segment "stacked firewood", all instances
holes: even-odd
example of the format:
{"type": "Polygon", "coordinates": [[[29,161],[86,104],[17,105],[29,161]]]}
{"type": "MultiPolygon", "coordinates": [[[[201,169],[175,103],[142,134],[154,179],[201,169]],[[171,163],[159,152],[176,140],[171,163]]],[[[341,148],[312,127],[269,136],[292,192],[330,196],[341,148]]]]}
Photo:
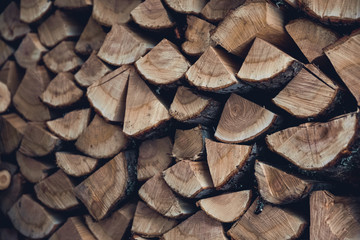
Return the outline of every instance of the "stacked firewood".
{"type": "Polygon", "coordinates": [[[270,240],[293,239],[360,239],[360,200],[359,196],[360,146],[359,123],[360,85],[360,0],[286,0],[282,1],[246,0],[20,0],[3,2],[0,23],[0,240],[25,239],[97,239],[101,240],[130,239],[193,239],[215,240],[266,239],[270,240]]]}

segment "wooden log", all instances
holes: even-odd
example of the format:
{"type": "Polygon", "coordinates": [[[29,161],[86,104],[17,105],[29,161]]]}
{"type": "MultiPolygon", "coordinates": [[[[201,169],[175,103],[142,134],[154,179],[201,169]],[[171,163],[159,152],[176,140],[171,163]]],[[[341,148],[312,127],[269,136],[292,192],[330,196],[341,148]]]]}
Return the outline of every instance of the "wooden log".
{"type": "Polygon", "coordinates": [[[227,193],[220,195],[212,197],[199,200],[196,205],[202,209],[207,215],[216,220],[224,223],[228,223],[233,222],[239,219],[247,210],[250,206],[252,198],[252,194],[251,190],[245,190],[243,191],[227,193]]]}
{"type": "Polygon", "coordinates": [[[230,98],[227,101],[224,108],[214,136],[218,140],[227,143],[241,143],[251,141],[263,135],[278,124],[279,120],[278,116],[270,111],[262,107],[235,94],[231,94],[230,98]]]}
{"type": "Polygon", "coordinates": [[[68,141],[72,141],[77,139],[83,132],[88,125],[90,118],[90,108],[85,109],[75,110],[65,114],[64,117],[49,121],[46,122],[46,125],[50,131],[63,140],[68,141]]]}
{"type": "Polygon", "coordinates": [[[157,174],[148,180],[143,184],[139,190],[138,194],[143,201],[151,208],[159,213],[165,217],[172,218],[183,218],[192,214],[195,210],[194,206],[175,195],[170,188],[166,183],[161,174],[157,174]]]}
{"type": "Polygon", "coordinates": [[[165,137],[158,139],[152,139],[143,141],[139,147],[139,153],[137,165],[137,177],[138,181],[145,181],[157,174],[168,168],[172,162],[171,153],[173,146],[169,137],[165,137]]]}
{"type": "Polygon", "coordinates": [[[84,204],[94,219],[99,220],[104,218],[115,206],[118,202],[124,200],[132,191],[135,185],[136,177],[135,169],[136,159],[134,152],[130,151],[122,152],[117,155],[111,160],[91,175],[81,183],[75,187],[75,194],[84,204]]]}
{"type": "Polygon", "coordinates": [[[293,175],[287,173],[270,165],[263,162],[257,160],[255,164],[255,176],[257,181],[259,192],[264,200],[271,203],[276,204],[285,204],[293,202],[300,200],[308,195],[314,186],[311,182],[303,180],[293,175]]]}
{"type": "Polygon", "coordinates": [[[47,237],[51,234],[63,223],[63,219],[57,215],[50,212],[34,200],[28,194],[24,194],[17,202],[16,201],[10,210],[9,209],[8,215],[14,227],[23,235],[30,238],[34,239],[38,239],[47,237]]]}
{"type": "Polygon", "coordinates": [[[204,0],[164,0],[165,4],[171,9],[177,12],[184,14],[199,14],[201,10],[202,10],[206,3],[206,1],[204,0]]]}
{"type": "Polygon", "coordinates": [[[130,14],[135,23],[141,27],[146,29],[155,30],[165,29],[172,28],[175,24],[170,15],[164,7],[161,0],[145,0],[144,2],[140,3],[137,7],[132,10],[130,14]]]}
{"type": "Polygon", "coordinates": [[[83,132],[78,138],[75,143],[75,147],[80,151],[91,157],[96,158],[109,158],[114,156],[124,149],[127,145],[128,140],[124,134],[121,127],[107,123],[99,116],[95,114],[95,116],[90,124],[83,132]]]}
{"type": "Polygon", "coordinates": [[[6,84],[8,88],[11,93],[11,96],[14,96],[19,85],[22,77],[22,74],[21,74],[19,69],[14,61],[9,60],[5,62],[0,71],[0,82],[2,82],[6,84]]]}
{"type": "Polygon", "coordinates": [[[98,55],[99,58],[108,63],[117,66],[124,64],[129,64],[134,62],[142,56],[149,50],[154,46],[154,44],[139,34],[124,25],[116,24],[112,26],[111,31],[107,34],[103,44],[100,49],[98,55]]]}
{"type": "Polygon", "coordinates": [[[140,200],[137,205],[133,222],[131,229],[131,232],[141,235],[141,236],[153,238],[154,237],[159,237],[174,227],[178,224],[177,220],[164,217],[155,211],[150,208],[144,203],[140,200]]]}
{"type": "Polygon", "coordinates": [[[26,23],[32,23],[37,21],[40,19],[51,9],[52,4],[53,3],[46,0],[21,0],[20,3],[20,20],[26,23]]]}
{"type": "Polygon", "coordinates": [[[156,240],[160,238],[145,238],[137,234],[133,234],[131,237],[131,240],[156,240]]]}
{"type": "Polygon", "coordinates": [[[13,240],[18,240],[20,239],[19,236],[18,232],[15,229],[11,228],[0,228],[0,239],[13,240]]]}
{"type": "MultiPolygon", "coordinates": [[[[0,164],[0,168],[8,171],[11,175],[12,176],[18,172],[18,166],[14,164],[9,162],[1,161],[0,164]]],[[[6,159],[5,157],[4,160],[6,159]]]]}
{"type": "Polygon", "coordinates": [[[4,83],[0,82],[0,113],[4,113],[9,107],[11,103],[11,93],[8,88],[4,83]]]}
{"type": "Polygon", "coordinates": [[[237,8],[245,2],[245,0],[210,0],[204,7],[201,11],[201,15],[207,20],[211,22],[217,22],[223,20],[228,13],[230,11],[237,8]]]}
{"type": "Polygon", "coordinates": [[[10,186],[5,190],[1,192],[0,193],[0,209],[3,215],[7,215],[7,214],[10,209],[14,204],[22,195],[23,194],[25,181],[23,177],[20,173],[19,173],[12,175],[11,182],[10,186]]]}
{"type": "Polygon", "coordinates": [[[4,170],[0,170],[0,191],[5,190],[10,186],[11,182],[11,176],[8,170],[2,169],[4,170]]]}
{"type": "Polygon", "coordinates": [[[54,5],[59,8],[70,9],[79,9],[89,7],[93,5],[92,0],[55,0],[54,5]]]}
{"type": "Polygon", "coordinates": [[[49,239],[50,240],[74,239],[75,240],[96,240],[95,236],[91,233],[82,221],[80,217],[71,217],[69,218],[68,218],[64,225],[57,230],[49,239]]]}
{"type": "Polygon", "coordinates": [[[337,196],[327,191],[316,191],[311,194],[310,201],[310,240],[321,239],[356,239],[360,235],[359,216],[359,203],[360,199],[357,197],[347,197],[337,196]]]}
{"type": "Polygon", "coordinates": [[[0,140],[1,138],[0,147],[0,152],[3,153],[8,154],[14,151],[19,145],[23,137],[27,123],[15,113],[9,113],[11,114],[1,115],[0,118],[0,140]]]}
{"type": "Polygon", "coordinates": [[[21,66],[21,67],[26,68],[34,67],[39,64],[40,60],[42,59],[42,55],[48,51],[41,43],[36,33],[28,33],[23,39],[16,51],[14,55],[17,63],[21,66]]]}
{"type": "Polygon", "coordinates": [[[57,152],[55,153],[56,157],[56,162],[57,166],[61,169],[67,174],[71,176],[78,177],[82,176],[87,175],[94,171],[98,164],[98,160],[93,158],[81,155],[71,153],[67,152],[57,152]]]}
{"type": "Polygon", "coordinates": [[[221,223],[211,218],[205,214],[205,212],[200,210],[196,213],[174,228],[163,235],[162,239],[166,240],[187,239],[204,239],[223,240],[227,239],[224,233],[223,227],[222,227],[221,223]]]}
{"type": "Polygon", "coordinates": [[[216,45],[214,41],[210,38],[211,32],[217,27],[210,23],[195,16],[189,15],[187,17],[187,26],[185,36],[186,41],[181,45],[184,52],[189,55],[194,56],[199,56],[205,52],[210,46],[214,47],[216,45]]]}
{"type": "Polygon", "coordinates": [[[43,60],[45,64],[52,72],[57,73],[70,71],[72,72],[79,68],[82,64],[83,62],[81,58],[76,55],[74,51],[75,43],[71,41],[63,41],[45,55],[44,54],[43,60]]]}
{"type": "Polygon", "coordinates": [[[296,9],[298,8],[298,5],[297,0],[286,0],[284,1],[292,7],[296,9]]]}
{"type": "Polygon", "coordinates": [[[0,65],[4,64],[9,57],[13,54],[14,50],[13,48],[8,45],[3,41],[0,38],[0,65]]]}
{"type": "Polygon", "coordinates": [[[18,7],[15,2],[10,2],[10,3],[0,15],[0,33],[3,38],[7,41],[13,41],[24,36],[25,35],[29,32],[30,32],[30,27],[26,24],[20,21],[20,11],[18,7]]]}

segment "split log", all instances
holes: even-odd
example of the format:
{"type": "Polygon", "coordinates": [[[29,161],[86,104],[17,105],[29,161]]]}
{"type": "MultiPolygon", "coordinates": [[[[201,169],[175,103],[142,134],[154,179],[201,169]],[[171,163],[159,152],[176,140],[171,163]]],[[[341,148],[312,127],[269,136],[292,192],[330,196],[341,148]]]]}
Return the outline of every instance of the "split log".
{"type": "Polygon", "coordinates": [[[31,23],[35,22],[39,20],[51,9],[52,3],[51,1],[45,0],[21,0],[20,3],[20,20],[26,23],[31,23]]]}
{"type": "Polygon", "coordinates": [[[217,22],[223,20],[228,13],[230,11],[237,8],[245,2],[245,0],[210,0],[204,7],[201,11],[201,15],[206,19],[211,22],[217,22]]]}
{"type": "Polygon", "coordinates": [[[64,225],[57,230],[49,239],[50,240],[74,239],[75,240],[96,240],[96,239],[91,233],[82,221],[80,217],[71,217],[69,218],[68,218],[64,225]]]}
{"type": "Polygon", "coordinates": [[[287,173],[268,164],[261,162],[257,160],[255,164],[255,176],[257,181],[259,192],[264,200],[273,204],[285,204],[300,200],[308,195],[314,186],[311,182],[303,180],[293,175],[287,173]]]}
{"type": "Polygon", "coordinates": [[[138,193],[140,197],[148,206],[162,215],[169,218],[183,218],[192,214],[195,210],[194,206],[191,204],[178,197],[174,194],[160,174],[157,174],[145,182],[140,188],[138,193]]]}
{"type": "Polygon", "coordinates": [[[57,73],[61,72],[74,71],[81,66],[83,62],[81,58],[76,55],[74,51],[75,43],[70,41],[63,41],[46,54],[43,58],[43,60],[45,64],[52,72],[57,73]]]}
{"type": "Polygon", "coordinates": [[[93,51],[87,60],[82,64],[80,69],[74,76],[77,83],[82,87],[88,87],[96,81],[111,71],[109,67],[102,62],[97,56],[97,52],[93,51]]]}
{"type": "Polygon", "coordinates": [[[75,187],[75,194],[84,204],[87,208],[90,214],[97,220],[103,219],[116,204],[126,198],[132,191],[135,185],[136,177],[135,169],[136,159],[134,152],[130,151],[122,152],[117,155],[111,160],[91,175],[81,183],[75,187]]]}
{"type": "Polygon", "coordinates": [[[50,131],[63,140],[68,141],[72,141],[77,139],[83,132],[88,125],[90,118],[90,108],[85,109],[75,110],[65,114],[64,117],[56,119],[51,121],[47,121],[46,124],[50,131]]]}
{"type": "Polygon", "coordinates": [[[270,130],[278,125],[280,120],[278,116],[270,111],[262,107],[235,94],[231,94],[230,98],[227,101],[224,108],[214,136],[218,140],[227,143],[241,143],[251,141],[263,135],[270,130]]]}
{"type": "Polygon", "coordinates": [[[177,12],[184,14],[198,14],[202,10],[206,3],[206,1],[204,0],[166,0],[164,1],[169,8],[177,12]]]}
{"type": "Polygon", "coordinates": [[[56,162],[58,167],[62,169],[65,173],[71,176],[79,177],[82,176],[87,175],[94,171],[98,164],[98,160],[93,158],[76,154],[74,154],[66,152],[56,152],[56,162]]]}
{"type": "Polygon", "coordinates": [[[161,237],[165,233],[174,227],[178,224],[177,220],[164,217],[155,211],[150,208],[144,203],[140,200],[137,205],[133,222],[131,229],[131,232],[141,235],[141,236],[153,238],[154,237],[161,237]]]}
{"type": "Polygon", "coordinates": [[[125,64],[129,64],[135,62],[149,50],[155,45],[150,41],[134,31],[124,25],[116,24],[112,26],[111,31],[107,34],[105,39],[99,51],[98,56],[100,58],[104,61],[108,63],[113,65],[118,66],[125,64]]]}
{"type": "Polygon", "coordinates": [[[12,41],[22,37],[28,33],[29,31],[30,33],[30,27],[26,24],[20,21],[20,11],[18,7],[15,2],[10,2],[10,3],[0,15],[0,31],[1,35],[4,39],[8,41],[12,41]]]}
{"type": "Polygon", "coordinates": [[[23,177],[20,173],[19,173],[12,175],[11,182],[10,186],[5,190],[1,192],[0,193],[0,209],[3,214],[4,215],[8,215],[7,214],[10,209],[14,204],[22,195],[23,194],[25,181],[23,177]]]}
{"type": "Polygon", "coordinates": [[[6,84],[8,88],[11,93],[11,96],[14,96],[20,83],[22,76],[19,69],[16,64],[15,61],[8,60],[2,67],[0,71],[0,82],[2,82],[6,84]]]}
{"type": "Polygon", "coordinates": [[[201,198],[209,194],[214,190],[214,186],[212,181],[207,163],[202,161],[196,162],[187,160],[183,160],[174,165],[163,172],[163,177],[165,181],[172,190],[176,193],[184,197],[189,198],[201,198]]]}
{"type": "Polygon", "coordinates": [[[54,214],[45,209],[45,208],[31,198],[29,194],[24,194],[18,201],[14,203],[13,207],[9,210],[8,215],[14,227],[23,235],[30,238],[36,239],[48,237],[53,232],[63,223],[63,219],[57,215],[54,214]]]}
{"type": "Polygon", "coordinates": [[[168,168],[172,162],[171,153],[173,146],[169,137],[165,137],[158,139],[154,139],[143,141],[139,147],[139,153],[137,167],[137,177],[138,181],[145,181],[157,174],[168,168]]]}
{"type": "Polygon", "coordinates": [[[227,193],[213,197],[202,199],[195,204],[200,207],[207,215],[216,220],[224,223],[228,223],[233,222],[239,219],[247,210],[250,206],[252,198],[252,194],[251,190],[245,190],[243,191],[227,193]]]}
{"type": "Polygon", "coordinates": [[[4,113],[9,107],[11,103],[11,94],[8,88],[4,83],[0,82],[0,113],[4,113]]]}
{"type": "Polygon", "coordinates": [[[13,54],[14,50],[13,48],[8,45],[3,41],[0,38],[0,65],[1,65],[6,62],[7,59],[13,54]]]}
{"type": "Polygon", "coordinates": [[[131,240],[156,240],[159,238],[145,238],[139,235],[135,234],[134,233],[131,237],[131,240]]]}
{"type": "Polygon", "coordinates": [[[132,220],[133,220],[136,206],[136,204],[129,202],[117,210],[113,212],[110,216],[99,221],[94,221],[89,215],[85,215],[85,220],[88,227],[93,234],[97,239],[106,240],[113,240],[122,239],[132,220]]]}
{"type": "Polygon", "coordinates": [[[57,172],[35,184],[34,188],[37,198],[46,206],[52,209],[57,210],[69,210],[79,206],[79,202],[76,198],[74,192],[74,186],[72,182],[68,177],[62,170],[58,170],[57,172]]]}
{"type": "Polygon", "coordinates": [[[74,9],[85,8],[91,6],[92,6],[92,0],[55,0],[54,5],[59,8],[70,9],[74,9]]]}
{"type": "Polygon", "coordinates": [[[216,27],[216,26],[201,19],[195,16],[189,15],[187,17],[187,26],[185,36],[186,41],[182,44],[182,48],[185,53],[192,56],[199,56],[205,52],[210,46],[214,47],[216,44],[211,38],[211,33],[216,27]]]}
{"type": "Polygon", "coordinates": [[[206,215],[204,211],[199,211],[193,215],[177,226],[163,235],[162,239],[166,240],[189,239],[204,239],[221,240],[225,240],[227,239],[224,233],[223,227],[222,227],[221,223],[213,219],[206,215]]]}
{"type": "Polygon", "coordinates": [[[0,191],[5,190],[10,186],[11,182],[11,176],[8,170],[0,170],[0,191]]]}
{"type": "Polygon", "coordinates": [[[120,126],[113,125],[104,121],[100,116],[96,115],[95,116],[90,124],[83,132],[78,138],[75,144],[76,148],[80,151],[92,157],[97,158],[109,158],[114,156],[126,147],[128,141],[122,130],[120,126]]]}
{"type": "Polygon", "coordinates": [[[20,239],[19,236],[18,232],[15,229],[11,228],[0,228],[0,239],[13,240],[18,240],[20,239]]]}
{"type": "Polygon", "coordinates": [[[1,115],[0,118],[0,152],[3,153],[8,154],[14,151],[19,145],[23,137],[27,123],[15,113],[9,113],[11,114],[1,115]]]}

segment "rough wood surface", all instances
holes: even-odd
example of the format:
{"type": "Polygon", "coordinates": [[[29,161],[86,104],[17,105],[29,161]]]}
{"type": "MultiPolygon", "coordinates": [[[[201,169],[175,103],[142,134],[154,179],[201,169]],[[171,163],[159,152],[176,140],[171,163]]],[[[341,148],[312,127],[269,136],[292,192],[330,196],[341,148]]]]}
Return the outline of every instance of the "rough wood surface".
{"type": "Polygon", "coordinates": [[[50,240],[61,240],[65,239],[84,240],[94,240],[96,239],[88,229],[85,225],[80,217],[72,217],[68,218],[64,225],[59,228],[49,239],[50,240]]]}
{"type": "Polygon", "coordinates": [[[1,115],[0,118],[0,152],[8,154],[14,151],[19,145],[23,137],[23,136],[27,123],[15,113],[9,113],[11,114],[1,115]]]}
{"type": "Polygon", "coordinates": [[[11,93],[8,88],[7,85],[2,82],[0,82],[0,113],[4,113],[9,107],[11,103],[11,93]]]}
{"type": "Polygon", "coordinates": [[[25,180],[21,173],[17,173],[17,174],[12,175],[11,183],[9,187],[5,190],[0,192],[0,209],[3,215],[7,215],[7,214],[10,209],[19,198],[23,195],[24,185],[26,181],[25,180]]]}
{"type": "Polygon", "coordinates": [[[201,11],[201,15],[206,19],[209,21],[213,22],[217,22],[223,20],[228,13],[230,11],[237,8],[245,2],[245,0],[210,0],[204,7],[201,11]]]}
{"type": "Polygon", "coordinates": [[[5,40],[10,41],[20,38],[27,34],[29,31],[30,33],[30,27],[26,24],[20,21],[20,11],[18,7],[15,2],[10,2],[10,3],[0,15],[0,31],[1,35],[5,40]]]}
{"type": "Polygon", "coordinates": [[[21,0],[20,3],[20,20],[27,23],[31,23],[39,20],[40,19],[51,9],[52,3],[47,0],[21,0]]]}
{"type": "Polygon", "coordinates": [[[0,65],[1,65],[6,62],[7,59],[13,54],[14,50],[13,48],[8,45],[3,41],[0,38],[0,65]]]}
{"type": "Polygon", "coordinates": [[[94,171],[98,164],[98,160],[93,158],[81,155],[71,153],[67,152],[56,152],[56,162],[57,166],[63,170],[67,175],[78,177],[90,174],[93,170],[94,171]]]}
{"type": "Polygon", "coordinates": [[[8,170],[7,170],[3,169],[5,170],[0,170],[0,191],[5,190],[10,186],[11,182],[11,177],[12,177],[8,170]]]}
{"type": "Polygon", "coordinates": [[[54,5],[60,8],[71,9],[85,8],[91,6],[92,6],[93,1],[91,0],[55,0],[54,3],[54,5]]]}
{"type": "Polygon", "coordinates": [[[164,1],[168,7],[177,12],[185,14],[196,14],[200,13],[200,12],[204,6],[205,6],[206,2],[205,0],[166,0],[164,1]]]}
{"type": "MultiPolygon", "coordinates": [[[[11,93],[11,96],[14,96],[19,85],[22,77],[22,75],[19,68],[14,61],[9,60],[5,62],[0,71],[0,82],[2,82],[6,84],[8,88],[11,93]]],[[[1,46],[1,41],[0,44],[1,46]]]]}

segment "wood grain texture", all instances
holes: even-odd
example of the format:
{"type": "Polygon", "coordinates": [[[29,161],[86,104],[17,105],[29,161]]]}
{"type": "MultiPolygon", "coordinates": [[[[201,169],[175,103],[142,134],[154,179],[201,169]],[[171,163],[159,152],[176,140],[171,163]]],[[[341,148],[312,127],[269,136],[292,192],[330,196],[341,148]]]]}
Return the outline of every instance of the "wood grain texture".
{"type": "Polygon", "coordinates": [[[80,217],[72,217],[68,218],[64,225],[59,228],[49,239],[50,240],[61,240],[65,239],[84,240],[94,240],[96,239],[88,229],[85,225],[80,217]]]}
{"type": "Polygon", "coordinates": [[[245,0],[210,0],[204,7],[201,11],[201,15],[206,19],[209,21],[213,22],[217,22],[223,20],[228,13],[230,11],[237,8],[245,2],[245,0]]]}
{"type": "Polygon", "coordinates": [[[0,170],[0,191],[6,190],[9,187],[11,183],[11,177],[12,177],[9,171],[4,169],[2,170],[0,170]]]}
{"type": "Polygon", "coordinates": [[[75,51],[81,54],[85,55],[89,55],[94,51],[98,51],[102,45],[104,41],[106,36],[106,32],[102,29],[101,25],[97,22],[91,17],[90,17],[77,42],[75,46],[75,51]]]}
{"type": "Polygon", "coordinates": [[[93,158],[77,154],[75,154],[68,152],[57,152],[55,153],[56,157],[56,163],[58,167],[64,171],[67,175],[78,177],[90,174],[93,170],[94,171],[98,164],[98,160],[93,158]]]}
{"type": "Polygon", "coordinates": [[[53,3],[46,0],[21,0],[20,3],[20,20],[27,23],[32,23],[37,21],[40,19],[51,9],[52,4],[53,3]]]}
{"type": "Polygon", "coordinates": [[[29,31],[30,33],[30,27],[26,24],[20,20],[20,11],[18,7],[15,2],[10,2],[10,3],[0,15],[0,33],[3,38],[8,41],[12,41],[22,37],[28,33],[29,31]]]}
{"type": "Polygon", "coordinates": [[[5,190],[0,192],[0,209],[3,215],[7,215],[7,214],[10,209],[19,198],[23,195],[24,191],[24,185],[26,182],[24,178],[21,173],[15,173],[17,174],[12,174],[12,177],[10,186],[5,190]]]}
{"type": "Polygon", "coordinates": [[[1,65],[6,62],[7,59],[13,54],[14,50],[13,48],[8,45],[3,41],[0,38],[0,65],[1,65]]]}
{"type": "Polygon", "coordinates": [[[1,138],[0,147],[0,152],[3,153],[8,154],[14,151],[19,145],[23,137],[27,123],[15,113],[11,113],[9,114],[5,114],[0,116],[0,140],[1,138]]]}
{"type": "Polygon", "coordinates": [[[177,12],[184,14],[196,14],[200,13],[200,12],[204,6],[205,6],[206,2],[205,0],[166,0],[164,1],[168,7],[177,12]]]}
{"type": "Polygon", "coordinates": [[[11,103],[11,93],[8,88],[4,83],[0,82],[0,113],[4,113],[9,107],[11,103]]]}
{"type": "MultiPolygon", "coordinates": [[[[6,84],[11,94],[11,96],[14,96],[18,87],[23,76],[20,70],[15,61],[9,60],[5,62],[0,71],[0,82],[2,82],[6,84]]],[[[0,44],[1,46],[1,41],[0,44]]],[[[0,58],[1,60],[1,55],[0,58]]]]}
{"type": "Polygon", "coordinates": [[[88,7],[92,6],[93,2],[92,0],[55,0],[54,5],[60,8],[71,9],[79,9],[88,7]]]}

